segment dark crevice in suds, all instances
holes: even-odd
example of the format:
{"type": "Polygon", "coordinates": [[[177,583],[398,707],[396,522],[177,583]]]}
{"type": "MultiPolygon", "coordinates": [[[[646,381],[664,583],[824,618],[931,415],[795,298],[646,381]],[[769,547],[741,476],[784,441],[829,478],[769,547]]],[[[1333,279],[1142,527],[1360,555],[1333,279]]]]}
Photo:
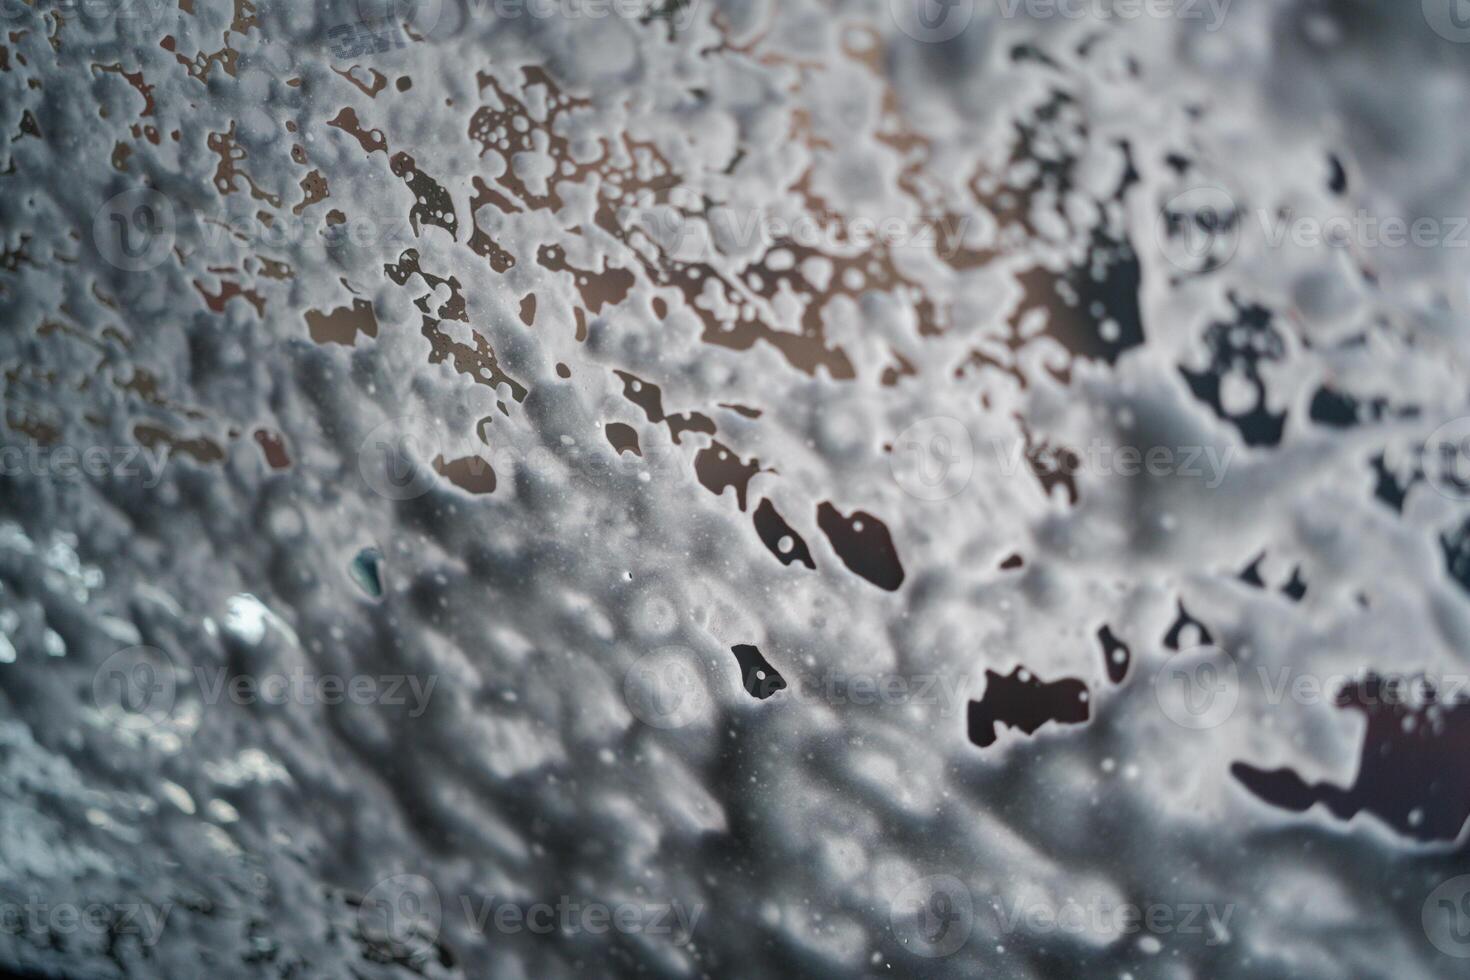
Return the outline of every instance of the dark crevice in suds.
{"type": "Polygon", "coordinates": [[[623,383],[623,396],[639,407],[650,423],[666,423],[671,437],[679,445],[683,432],[692,432],[714,435],[717,430],[714,421],[700,412],[691,412],[675,415],[666,415],[663,407],[661,390],[658,385],[648,382],[626,371],[617,370],[613,371],[623,383]]]}
{"type": "Polygon", "coordinates": [[[1446,569],[1450,575],[1466,592],[1470,594],[1470,518],[1453,530],[1440,536],[1440,543],[1445,562],[1446,569]]]}
{"type": "Polygon", "coordinates": [[[1389,416],[1400,418],[1413,418],[1419,416],[1419,410],[1415,405],[1394,409],[1386,398],[1380,396],[1367,399],[1362,399],[1325,385],[1315,392],[1309,407],[1309,419],[1313,422],[1326,427],[1343,429],[1380,421],[1389,416]]]}
{"type": "Polygon", "coordinates": [[[1109,680],[1114,684],[1119,684],[1125,679],[1131,664],[1131,651],[1128,645],[1114,635],[1110,626],[1105,624],[1098,631],[1097,635],[1102,647],[1103,657],[1109,680]]]}
{"type": "Polygon", "coordinates": [[[1308,590],[1307,585],[1301,576],[1301,569],[1298,565],[1293,571],[1290,580],[1282,587],[1281,592],[1293,601],[1301,601],[1305,596],[1308,590]]]}
{"type": "Polygon", "coordinates": [[[1374,674],[1349,684],[1334,697],[1338,709],[1360,712],[1368,720],[1356,780],[1347,788],[1325,782],[1309,783],[1291,769],[1263,770],[1239,761],[1230,771],[1250,791],[1267,804],[1300,814],[1321,803],[1338,819],[1348,820],[1359,813],[1370,813],[1403,836],[1421,841],[1456,840],[1470,814],[1470,755],[1463,750],[1470,741],[1470,706],[1460,695],[1447,695],[1424,677],[1386,679],[1374,674]]]}
{"type": "Polygon", "coordinates": [[[747,644],[738,644],[731,647],[739,667],[742,683],[747,693],[760,700],[765,700],[780,690],[785,689],[787,685],[783,677],[767,660],[755,645],[747,644]]]}
{"type": "Polygon", "coordinates": [[[1265,583],[1260,573],[1260,566],[1266,556],[1264,550],[1239,574],[1239,580],[1254,587],[1264,589],[1265,583]]]}
{"type": "Polygon", "coordinates": [[[1422,470],[1417,468],[1402,478],[1389,468],[1385,455],[1380,453],[1370,461],[1375,475],[1374,497],[1398,513],[1402,514],[1408,491],[1423,476],[1422,470]]]}
{"type": "Polygon", "coordinates": [[[253,437],[259,446],[267,463],[272,469],[279,470],[289,468],[291,464],[291,459],[284,440],[280,433],[274,430],[263,428],[254,430],[253,437]]]}
{"type": "Polygon", "coordinates": [[[1091,246],[1085,260],[1059,274],[1040,265],[1017,276],[1026,297],[1013,318],[1018,334],[1028,335],[1021,327],[1024,318],[1041,312],[1046,316],[1046,332],[1075,356],[1114,364],[1123,353],[1145,342],[1140,304],[1141,265],[1128,239],[1116,239],[1099,229],[1093,229],[1091,246]]]}
{"type": "Polygon", "coordinates": [[[381,567],[382,556],[376,547],[367,547],[358,552],[351,563],[350,572],[352,579],[366,594],[375,599],[383,595],[381,567]]]}
{"type": "Polygon", "coordinates": [[[818,526],[827,537],[837,555],[850,570],[877,586],[889,591],[896,591],[903,582],[905,574],[886,525],[876,517],[861,510],[855,511],[849,516],[843,516],[831,502],[821,502],[818,507],[818,526]]]}
{"type": "Polygon", "coordinates": [[[785,521],[769,498],[763,498],[753,515],[753,522],[759,537],[770,552],[786,566],[799,561],[809,569],[815,569],[815,563],[803,538],[785,521]]]}
{"type": "Polygon", "coordinates": [[[1267,386],[1261,372],[1261,363],[1280,361],[1286,356],[1285,340],[1272,324],[1272,313],[1262,305],[1243,303],[1231,296],[1237,314],[1234,322],[1214,322],[1207,327],[1203,338],[1209,361],[1203,371],[1197,371],[1181,366],[1179,370],[1196,397],[1210,406],[1220,418],[1234,424],[1248,446],[1275,446],[1281,441],[1286,412],[1272,412],[1267,405],[1267,386]],[[1227,411],[1222,388],[1229,377],[1236,377],[1252,390],[1251,407],[1244,411],[1227,411]]]}
{"type": "Polygon", "coordinates": [[[1053,446],[1049,440],[1035,438],[1024,420],[1017,416],[1025,442],[1025,454],[1029,467],[1048,497],[1052,497],[1054,488],[1061,486],[1067,493],[1069,505],[1075,505],[1079,498],[1076,476],[1081,467],[1080,457],[1073,451],[1063,446],[1053,446]]]}
{"type": "Polygon", "coordinates": [[[1213,636],[1203,623],[1189,614],[1181,600],[1177,604],[1177,617],[1165,635],[1164,644],[1168,649],[1176,651],[1181,650],[1181,642],[1186,642],[1189,646],[1214,644],[1213,636]],[[1185,639],[1185,629],[1192,629],[1192,639],[1185,639]]]}
{"type": "Polygon", "coordinates": [[[697,479],[706,489],[720,497],[727,487],[735,487],[737,503],[741,512],[746,509],[747,491],[750,480],[760,471],[759,461],[753,458],[748,462],[743,461],[727,447],[717,441],[712,441],[711,445],[699,451],[695,458],[694,466],[697,479]]]}
{"type": "Polygon", "coordinates": [[[1050,682],[1042,681],[1024,668],[1018,667],[1009,675],[1003,676],[993,671],[986,670],[986,688],[981,699],[968,702],[967,727],[970,741],[983,749],[992,745],[998,738],[997,727],[1002,725],[1032,735],[1048,722],[1069,725],[1085,723],[1090,718],[1089,695],[1086,684],[1079,679],[1065,678],[1050,682]]]}
{"type": "Polygon", "coordinates": [[[1329,190],[1335,195],[1342,195],[1347,188],[1348,182],[1346,171],[1339,157],[1335,154],[1329,154],[1329,160],[1330,174],[1328,182],[1329,190]]]}
{"type": "Polygon", "coordinates": [[[435,471],[461,489],[473,494],[480,495],[492,493],[497,485],[496,475],[490,463],[478,455],[472,455],[449,460],[440,455],[435,458],[433,465],[435,471]]]}
{"type": "Polygon", "coordinates": [[[605,427],[605,434],[610,444],[620,456],[626,452],[630,452],[637,456],[642,457],[637,431],[627,424],[618,422],[610,422],[605,427]]]}

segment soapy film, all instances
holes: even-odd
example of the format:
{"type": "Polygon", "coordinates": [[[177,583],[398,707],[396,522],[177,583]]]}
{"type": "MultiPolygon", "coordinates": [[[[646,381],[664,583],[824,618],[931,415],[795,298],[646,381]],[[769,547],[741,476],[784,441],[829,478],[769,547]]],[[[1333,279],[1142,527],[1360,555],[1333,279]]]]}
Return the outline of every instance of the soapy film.
{"type": "Polygon", "coordinates": [[[1432,434],[1465,413],[1464,254],[1453,246],[1467,146],[1454,131],[1466,57],[1415,5],[1221,4],[1213,17],[1046,17],[1024,4],[973,8],[964,30],[936,43],[883,4],[668,4],[592,18],[491,3],[36,3],[7,4],[0,46],[0,293],[5,432],[0,534],[0,882],[17,903],[0,931],[0,961],[39,975],[407,976],[762,975],[1457,976],[1456,843],[1469,811],[1457,675],[1470,633],[1470,515],[1432,434]],[[1298,226],[1364,210],[1445,224],[1434,246],[1304,242],[1298,226]],[[1171,701],[1179,667],[1219,695],[1222,701],[1171,701]],[[102,909],[90,929],[54,912],[66,904],[102,909]],[[588,905],[635,912],[589,929],[588,905]],[[1407,703],[1383,703],[1402,678],[1419,679],[1407,703]],[[1337,679],[1311,699],[1295,680],[1337,679]]]}

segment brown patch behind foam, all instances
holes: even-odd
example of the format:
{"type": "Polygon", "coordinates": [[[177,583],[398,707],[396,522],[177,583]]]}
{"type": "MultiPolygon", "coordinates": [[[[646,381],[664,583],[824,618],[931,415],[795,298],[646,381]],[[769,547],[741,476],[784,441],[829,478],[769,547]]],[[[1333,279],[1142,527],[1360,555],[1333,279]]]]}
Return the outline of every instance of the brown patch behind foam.
{"type": "Polygon", "coordinates": [[[611,422],[606,425],[605,432],[608,441],[619,455],[629,451],[641,458],[642,454],[637,431],[627,424],[619,422],[611,422]]]}
{"type": "Polygon", "coordinates": [[[481,495],[492,493],[497,485],[496,475],[490,463],[476,454],[447,461],[440,455],[435,458],[433,465],[435,470],[456,486],[472,494],[481,495]]]}
{"type": "Polygon", "coordinates": [[[829,502],[822,502],[818,508],[818,525],[827,537],[837,555],[850,570],[877,586],[889,591],[896,591],[903,582],[905,575],[886,525],[878,518],[861,510],[855,511],[849,516],[844,516],[829,502]]]}
{"type": "Polygon", "coordinates": [[[374,338],[378,335],[379,326],[371,303],[363,299],[355,299],[350,307],[340,307],[326,314],[314,309],[307,310],[304,315],[312,340],[319,344],[333,343],[354,347],[358,333],[374,338]]]}
{"type": "Polygon", "coordinates": [[[273,469],[285,469],[291,465],[291,460],[283,439],[280,434],[270,429],[261,428],[254,431],[253,436],[259,446],[268,464],[273,469]]]}

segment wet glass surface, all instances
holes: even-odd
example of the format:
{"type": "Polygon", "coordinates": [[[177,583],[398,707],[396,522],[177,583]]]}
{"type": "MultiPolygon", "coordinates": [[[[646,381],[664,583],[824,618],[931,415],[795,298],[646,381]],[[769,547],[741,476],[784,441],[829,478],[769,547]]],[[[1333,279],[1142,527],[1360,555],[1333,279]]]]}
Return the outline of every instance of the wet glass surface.
{"type": "Polygon", "coordinates": [[[1457,977],[1470,959],[1470,772],[1470,347],[1466,341],[1470,148],[1456,124],[1470,87],[1470,21],[1459,0],[1337,3],[1248,0],[798,0],[0,0],[0,967],[22,977],[1128,977],[1457,977]]]}

